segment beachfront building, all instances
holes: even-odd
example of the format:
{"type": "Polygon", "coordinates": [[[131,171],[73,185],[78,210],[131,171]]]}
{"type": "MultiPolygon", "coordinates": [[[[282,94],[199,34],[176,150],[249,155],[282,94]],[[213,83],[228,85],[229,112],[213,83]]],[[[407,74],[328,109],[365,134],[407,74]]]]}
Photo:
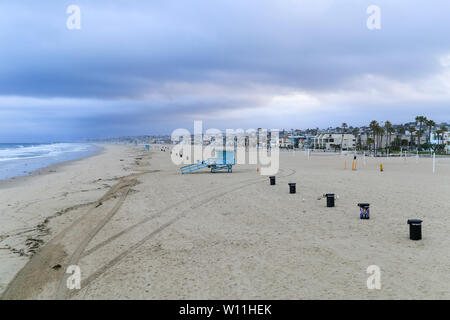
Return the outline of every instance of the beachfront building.
{"type": "Polygon", "coordinates": [[[315,135],[312,135],[309,134],[305,135],[305,141],[304,139],[302,147],[306,149],[310,149],[313,148],[314,141],[315,135]]]}
{"type": "Polygon", "coordinates": [[[307,139],[306,136],[300,135],[293,135],[295,136],[290,136],[291,144],[293,147],[294,148],[303,148],[306,140],[307,139]]]}
{"type": "Polygon", "coordinates": [[[342,144],[342,150],[354,150],[356,147],[356,137],[352,134],[323,133],[317,135],[313,140],[312,148],[316,149],[335,150],[340,150],[342,144]]]}
{"type": "Polygon", "coordinates": [[[290,140],[289,136],[283,136],[279,138],[279,147],[282,148],[292,148],[291,139],[290,140]]]}

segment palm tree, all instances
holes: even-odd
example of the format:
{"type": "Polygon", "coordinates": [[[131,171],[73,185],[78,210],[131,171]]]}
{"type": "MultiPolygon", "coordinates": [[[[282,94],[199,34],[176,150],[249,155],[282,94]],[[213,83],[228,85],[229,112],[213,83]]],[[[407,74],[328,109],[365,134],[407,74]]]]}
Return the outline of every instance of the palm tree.
{"type": "Polygon", "coordinates": [[[386,121],[385,124],[385,128],[387,135],[388,140],[387,142],[387,146],[390,147],[391,141],[391,136],[395,131],[395,130],[392,125],[390,121],[386,121]]]}
{"type": "Polygon", "coordinates": [[[369,127],[371,129],[373,137],[373,141],[374,153],[376,153],[376,148],[375,143],[376,141],[377,127],[379,127],[378,121],[374,120],[370,122],[369,127]]]}
{"type": "Polygon", "coordinates": [[[408,130],[410,133],[410,151],[412,150],[412,146],[414,142],[413,135],[416,130],[417,129],[413,126],[410,126],[408,129],[408,130]]]}
{"type": "Polygon", "coordinates": [[[425,122],[426,124],[427,118],[424,116],[416,116],[415,120],[417,121],[415,122],[419,124],[419,130],[417,136],[418,134],[418,148],[420,152],[421,146],[421,137],[423,130],[422,132],[422,128],[424,124],[425,122]]]}
{"type": "Polygon", "coordinates": [[[432,130],[436,125],[436,124],[433,120],[429,119],[431,120],[427,120],[426,123],[425,123],[428,128],[428,133],[427,142],[430,143],[431,136],[431,132],[432,130]]]}
{"type": "Polygon", "coordinates": [[[440,128],[435,131],[435,132],[438,142],[438,144],[441,144],[441,135],[443,138],[443,134],[445,131],[441,128],[440,128]]]}
{"type": "MultiPolygon", "coordinates": [[[[374,140],[370,137],[368,137],[367,140],[367,145],[370,146],[373,142],[374,144],[374,140]]],[[[370,151],[370,148],[369,149],[370,151]]]]}
{"type": "Polygon", "coordinates": [[[383,138],[385,132],[383,128],[381,126],[377,126],[376,129],[377,137],[378,141],[377,142],[377,146],[378,148],[382,148],[382,144],[383,138]]]}
{"type": "Polygon", "coordinates": [[[352,134],[354,135],[357,142],[357,144],[360,148],[360,139],[358,139],[359,132],[359,128],[355,128],[352,130],[352,134]]]}
{"type": "Polygon", "coordinates": [[[342,127],[343,131],[342,130],[341,146],[341,152],[343,149],[344,135],[346,131],[347,126],[348,127],[347,123],[343,122],[345,123],[342,123],[342,127]]]}
{"type": "Polygon", "coordinates": [[[397,134],[397,139],[399,142],[399,147],[400,151],[402,147],[402,138],[401,140],[400,135],[404,136],[406,131],[405,128],[403,126],[399,128],[398,127],[397,134]]]}

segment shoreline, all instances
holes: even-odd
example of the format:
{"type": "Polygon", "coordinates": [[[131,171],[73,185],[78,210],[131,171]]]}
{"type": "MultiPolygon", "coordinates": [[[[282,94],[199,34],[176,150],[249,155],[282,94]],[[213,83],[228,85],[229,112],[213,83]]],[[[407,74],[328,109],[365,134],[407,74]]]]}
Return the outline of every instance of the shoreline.
{"type": "MultiPolygon", "coordinates": [[[[65,215],[72,212],[72,203],[66,203],[70,192],[66,191],[71,179],[67,177],[68,173],[71,177],[78,176],[84,176],[83,169],[87,167],[95,171],[102,172],[101,168],[103,160],[108,157],[114,147],[106,144],[94,144],[99,149],[84,157],[55,163],[48,166],[40,168],[28,175],[11,178],[0,181],[1,198],[0,210],[2,225],[0,229],[0,296],[13,275],[17,273],[54,235],[59,230],[60,224],[64,225],[65,215]],[[47,188],[52,185],[54,191],[49,192],[47,188]],[[24,214],[31,217],[24,219],[20,216],[24,214]],[[32,194],[33,198],[29,199],[28,191],[32,194]],[[51,207],[47,202],[52,201],[51,207]]],[[[91,195],[92,200],[82,201],[75,200],[74,207],[93,201],[97,195],[91,195]]],[[[84,197],[89,196],[90,192],[82,191],[84,197]]],[[[116,169],[114,173],[120,173],[116,169]]]]}
{"type": "Polygon", "coordinates": [[[37,169],[29,173],[24,175],[20,175],[4,179],[0,179],[0,190],[3,186],[3,184],[9,184],[14,181],[19,181],[23,178],[28,178],[45,174],[53,173],[51,171],[61,167],[61,165],[67,165],[73,162],[78,161],[89,158],[95,156],[103,151],[104,147],[100,144],[95,144],[89,143],[89,145],[95,146],[98,150],[93,151],[89,154],[78,158],[66,160],[59,161],[37,169]]]}

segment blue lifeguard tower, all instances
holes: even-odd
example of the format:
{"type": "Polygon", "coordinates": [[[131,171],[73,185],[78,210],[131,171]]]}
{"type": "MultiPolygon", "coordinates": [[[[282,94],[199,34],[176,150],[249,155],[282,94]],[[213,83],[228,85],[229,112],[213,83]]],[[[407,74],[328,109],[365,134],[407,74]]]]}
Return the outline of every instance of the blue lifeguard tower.
{"type": "Polygon", "coordinates": [[[220,171],[226,171],[231,174],[232,170],[232,166],[235,165],[235,153],[234,149],[219,148],[214,149],[216,157],[214,158],[210,158],[206,160],[192,164],[181,167],[180,170],[182,174],[190,173],[207,167],[210,168],[212,173],[220,171]]]}

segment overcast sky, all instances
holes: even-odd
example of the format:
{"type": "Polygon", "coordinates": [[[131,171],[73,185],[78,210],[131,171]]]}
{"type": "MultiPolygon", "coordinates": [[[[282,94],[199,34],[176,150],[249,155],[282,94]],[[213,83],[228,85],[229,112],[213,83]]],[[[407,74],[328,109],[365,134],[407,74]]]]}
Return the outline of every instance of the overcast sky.
{"type": "Polygon", "coordinates": [[[308,128],[337,126],[344,122],[354,126],[368,124],[372,119],[397,123],[411,121],[417,115],[424,115],[437,121],[450,121],[450,1],[446,0],[270,0],[154,0],[148,1],[112,0],[28,1],[4,0],[0,4],[0,142],[65,140],[126,135],[153,134],[169,134],[178,127],[191,129],[195,120],[204,120],[204,128],[308,128]],[[381,30],[369,30],[366,25],[368,6],[373,4],[381,7],[381,30]],[[79,5],[81,12],[81,30],[69,30],[66,25],[68,5],[79,5]]]}

